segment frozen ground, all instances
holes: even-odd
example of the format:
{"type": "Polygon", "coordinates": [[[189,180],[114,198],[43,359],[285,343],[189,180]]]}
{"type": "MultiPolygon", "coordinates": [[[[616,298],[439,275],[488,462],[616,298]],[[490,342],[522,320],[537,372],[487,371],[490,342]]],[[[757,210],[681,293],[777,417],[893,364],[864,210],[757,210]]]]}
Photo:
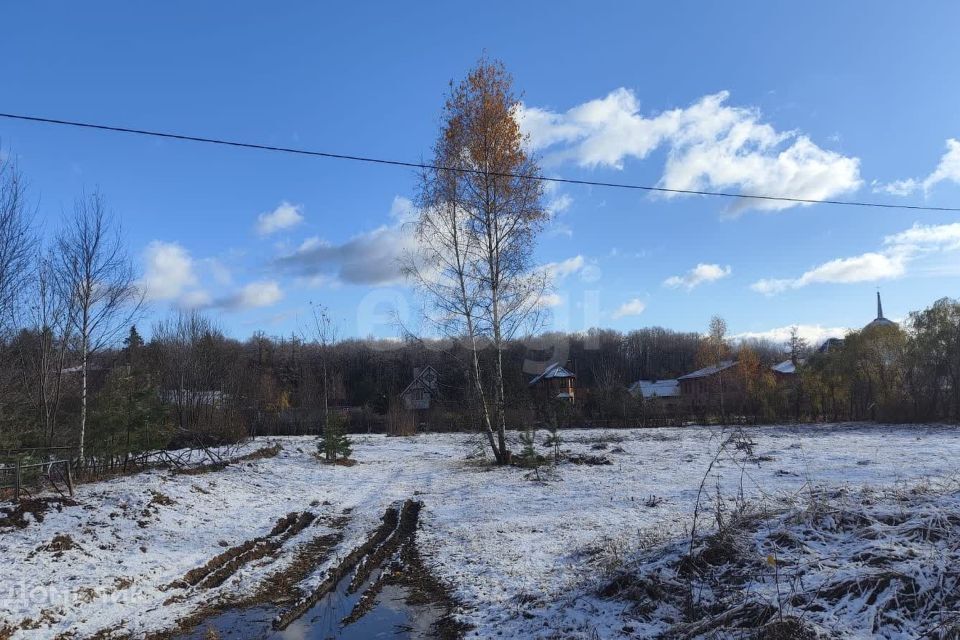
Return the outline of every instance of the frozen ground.
{"type": "MultiPolygon", "coordinates": [[[[677,540],[686,533],[700,481],[719,443],[718,430],[689,426],[679,429],[562,432],[565,450],[607,456],[614,464],[603,466],[563,464],[541,483],[522,468],[493,469],[469,458],[475,439],[459,434],[425,435],[409,438],[355,437],[353,468],[318,464],[311,438],[259,439],[248,451],[279,441],[283,450],[275,457],[252,461],[202,475],[175,475],[161,470],[78,487],[77,505],[46,512],[43,521],[0,531],[0,557],[4,562],[0,602],[0,638],[6,626],[14,638],[50,638],[62,633],[84,638],[111,629],[118,637],[169,628],[203,604],[252,592],[262,580],[292,561],[298,546],[326,533],[343,532],[334,552],[320,559],[313,581],[375,528],[387,505],[416,495],[424,504],[418,541],[426,562],[462,604],[461,619],[473,626],[472,636],[612,637],[624,633],[626,604],[594,596],[608,577],[602,574],[631,556],[638,545],[677,540]],[[283,515],[306,510],[318,516],[311,526],[292,535],[278,552],[241,567],[221,585],[199,589],[168,586],[232,546],[268,534],[283,515]],[[56,544],[57,535],[68,535],[72,544],[56,544]]],[[[886,490],[949,480],[960,468],[960,429],[942,426],[819,426],[751,428],[759,462],[748,467],[745,475],[727,463],[716,468],[726,496],[740,488],[755,501],[781,505],[813,487],[886,490]]]]}

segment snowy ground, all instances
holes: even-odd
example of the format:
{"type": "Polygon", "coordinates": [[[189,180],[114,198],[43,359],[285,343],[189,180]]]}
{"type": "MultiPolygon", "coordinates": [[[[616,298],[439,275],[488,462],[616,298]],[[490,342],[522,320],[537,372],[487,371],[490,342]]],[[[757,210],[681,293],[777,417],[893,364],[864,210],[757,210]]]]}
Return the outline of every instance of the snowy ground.
{"type": "MultiPolygon", "coordinates": [[[[690,427],[678,429],[562,432],[566,450],[607,456],[614,464],[603,466],[561,464],[555,476],[538,483],[524,468],[494,469],[469,459],[475,439],[459,434],[425,435],[409,438],[355,437],[353,468],[318,464],[311,438],[259,439],[248,451],[279,441],[283,450],[275,457],[247,462],[202,475],[175,475],[162,470],[78,487],[77,505],[46,513],[43,521],[0,531],[0,556],[4,561],[0,601],[0,638],[6,626],[14,638],[49,638],[68,632],[81,639],[108,629],[123,637],[170,627],[204,603],[253,591],[258,583],[290,562],[298,545],[341,528],[344,537],[332,554],[320,560],[317,576],[363,540],[391,503],[416,495],[424,504],[418,541],[426,562],[462,604],[461,619],[475,627],[470,636],[617,636],[625,627],[624,602],[594,596],[612,567],[632,554],[639,544],[680,539],[687,531],[698,486],[719,442],[718,430],[690,427]],[[228,548],[269,532],[283,515],[304,510],[318,515],[314,524],[286,540],[280,552],[243,566],[222,585],[202,590],[168,586],[228,548]],[[52,544],[59,534],[69,535],[73,546],[52,544]]],[[[749,466],[742,479],[744,492],[755,500],[778,504],[814,486],[887,489],[952,478],[960,468],[960,430],[952,427],[851,425],[751,428],[759,463],[749,466]]],[[[733,495],[741,485],[741,471],[726,464],[717,468],[725,495],[733,495]]]]}

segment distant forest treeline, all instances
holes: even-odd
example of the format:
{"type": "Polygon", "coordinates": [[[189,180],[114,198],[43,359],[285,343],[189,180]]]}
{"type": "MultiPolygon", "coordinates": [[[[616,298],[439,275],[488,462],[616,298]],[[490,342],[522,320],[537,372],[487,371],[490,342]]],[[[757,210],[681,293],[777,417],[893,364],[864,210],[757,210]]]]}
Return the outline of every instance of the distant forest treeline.
{"type": "MultiPolygon", "coordinates": [[[[469,353],[458,342],[409,339],[403,342],[351,339],[329,344],[257,334],[245,341],[229,338],[201,314],[193,312],[158,325],[149,343],[132,327],[121,348],[104,349],[90,363],[87,456],[120,461],[128,454],[150,449],[237,440],[255,434],[317,434],[323,423],[323,366],[327,368],[329,405],[348,419],[350,431],[403,432],[426,427],[439,430],[479,428],[467,372],[469,353]],[[439,398],[428,413],[404,411],[399,395],[412,378],[414,368],[429,365],[440,373],[439,398]]],[[[894,325],[855,332],[823,354],[796,340],[793,355],[783,345],[754,341],[721,346],[741,362],[726,384],[744,391],[724,409],[728,421],[845,420],[873,419],[887,421],[956,420],[960,415],[960,302],[944,298],[925,310],[911,314],[903,329],[894,325]],[[792,355],[801,364],[798,375],[785,381],[775,378],[769,366],[792,355]]],[[[626,391],[634,380],[674,378],[716,359],[712,337],[648,327],[627,333],[596,329],[583,334],[547,334],[532,342],[510,341],[504,362],[510,427],[518,429],[560,420],[561,425],[639,426],[720,419],[719,407],[682,408],[669,412],[626,391]],[[527,386],[537,367],[559,358],[577,373],[577,404],[552,407],[527,386]]],[[[0,344],[3,365],[0,448],[76,444],[80,400],[75,347],[66,344],[62,367],[43,355],[58,339],[49,333],[23,327],[0,344]]],[[[485,375],[492,375],[492,349],[480,352],[485,375]]]]}

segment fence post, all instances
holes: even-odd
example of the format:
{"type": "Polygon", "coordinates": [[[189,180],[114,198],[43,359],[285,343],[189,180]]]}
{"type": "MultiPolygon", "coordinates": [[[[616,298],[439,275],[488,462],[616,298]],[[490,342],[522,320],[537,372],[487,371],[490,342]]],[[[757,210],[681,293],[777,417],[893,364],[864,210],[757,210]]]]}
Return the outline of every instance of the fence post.
{"type": "Polygon", "coordinates": [[[19,497],[21,481],[21,460],[19,456],[17,456],[15,465],[14,480],[14,502],[19,504],[19,497]]]}
{"type": "Polygon", "coordinates": [[[74,489],[72,477],[71,464],[69,460],[65,461],[66,473],[66,478],[69,494],[72,498],[74,494],[74,489]]]}

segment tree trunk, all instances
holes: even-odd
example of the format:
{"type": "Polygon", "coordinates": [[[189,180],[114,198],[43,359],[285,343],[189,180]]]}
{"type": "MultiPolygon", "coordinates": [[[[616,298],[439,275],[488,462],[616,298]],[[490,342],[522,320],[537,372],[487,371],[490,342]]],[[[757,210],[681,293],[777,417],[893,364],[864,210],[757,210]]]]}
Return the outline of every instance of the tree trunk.
{"type": "Polygon", "coordinates": [[[85,432],[87,416],[88,386],[88,354],[89,332],[89,312],[85,305],[83,316],[81,346],[81,403],[79,447],[79,460],[82,469],[85,459],[85,432]]]}
{"type": "Polygon", "coordinates": [[[485,395],[481,378],[478,349],[474,327],[472,318],[468,317],[467,322],[472,344],[473,374],[475,382],[475,389],[482,409],[484,429],[491,449],[498,464],[504,464],[504,453],[505,449],[502,446],[498,447],[494,437],[493,429],[490,414],[485,395]]]}

